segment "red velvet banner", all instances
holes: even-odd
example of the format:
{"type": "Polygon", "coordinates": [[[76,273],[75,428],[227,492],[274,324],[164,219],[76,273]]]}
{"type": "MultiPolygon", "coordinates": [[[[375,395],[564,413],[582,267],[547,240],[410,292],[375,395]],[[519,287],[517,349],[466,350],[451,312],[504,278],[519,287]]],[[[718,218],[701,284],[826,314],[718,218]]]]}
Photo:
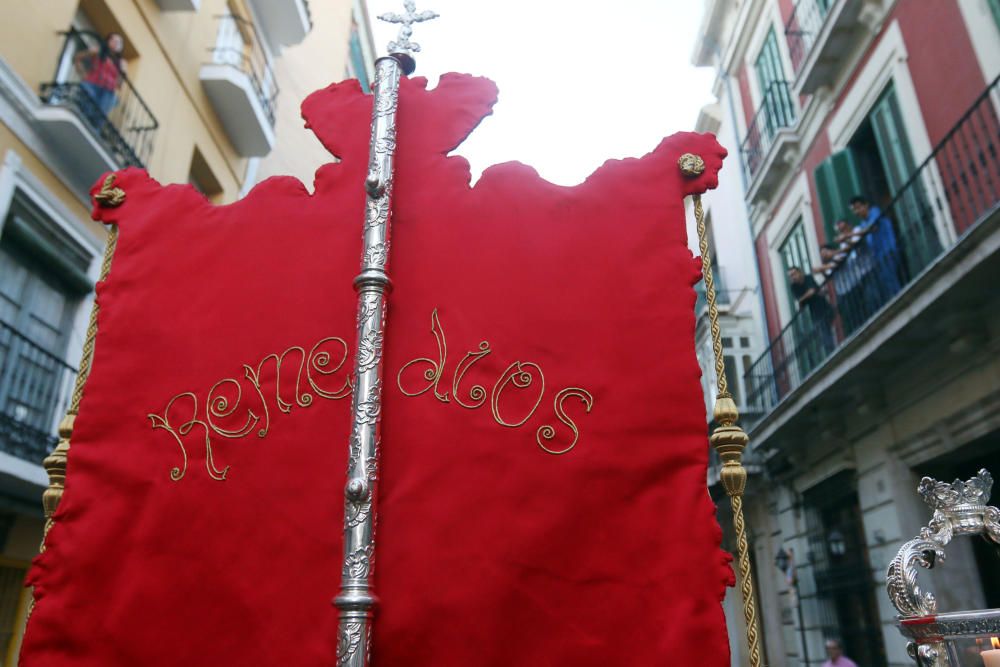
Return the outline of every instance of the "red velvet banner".
{"type": "MultiPolygon", "coordinates": [[[[387,320],[379,510],[373,585],[379,597],[372,648],[375,667],[728,665],[728,646],[720,600],[731,575],[706,486],[706,423],[693,341],[696,262],[686,245],[682,197],[714,187],[724,152],[710,135],[674,134],[643,158],[607,162],[579,187],[556,187],[519,163],[492,166],[472,188],[466,160],[447,156],[490,110],[497,94],[491,81],[449,74],[429,92],[423,79],[404,80],[400,97],[389,311],[387,320]],[[693,181],[682,178],[676,161],[684,151],[702,155],[708,170],[693,181]]],[[[188,186],[160,186],[141,171],[127,169],[117,177],[128,198],[118,209],[95,209],[95,217],[120,228],[110,277],[98,287],[99,317],[95,358],[72,441],[66,490],[47,547],[30,575],[38,600],[25,637],[21,665],[90,667],[206,665],[335,666],[338,616],[331,600],[338,593],[356,296],[351,285],[359,264],[371,99],[351,80],[312,94],[302,109],[311,129],[341,162],[320,168],[312,195],[295,178],[270,178],[234,205],[214,207],[188,186]]]]}

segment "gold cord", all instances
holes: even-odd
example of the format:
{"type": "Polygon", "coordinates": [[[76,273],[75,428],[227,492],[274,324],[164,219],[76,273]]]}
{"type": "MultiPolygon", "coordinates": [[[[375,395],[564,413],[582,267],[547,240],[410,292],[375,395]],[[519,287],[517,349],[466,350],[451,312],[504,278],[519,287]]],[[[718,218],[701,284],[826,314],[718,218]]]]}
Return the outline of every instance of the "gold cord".
{"type": "Polygon", "coordinates": [[[702,262],[702,269],[708,306],[718,391],[719,396],[729,395],[723,357],[715,289],[705,223],[703,208],[700,195],[693,195],[694,210],[702,262]]]}
{"type": "Polygon", "coordinates": [[[742,463],[742,452],[749,441],[748,435],[736,424],[739,416],[735,403],[728,391],[722,349],[715,290],[702,203],[700,195],[694,195],[693,200],[709,316],[717,379],[718,393],[714,409],[714,419],[719,425],[713,431],[709,441],[719,454],[722,464],[720,478],[730,498],[737,539],[737,554],[750,663],[751,667],[760,667],[761,663],[756,612],[756,603],[752,579],[742,500],[748,474],[742,463]]]}
{"type": "MultiPolygon", "coordinates": [[[[71,415],[77,415],[82,397],[84,387],[90,371],[93,354],[97,328],[97,316],[99,308],[95,300],[91,311],[80,363],[79,371],[76,379],[70,407],[67,413],[71,415]]],[[[104,281],[108,275],[118,236],[118,225],[113,225],[110,230],[99,278],[99,281],[104,281]]]]}

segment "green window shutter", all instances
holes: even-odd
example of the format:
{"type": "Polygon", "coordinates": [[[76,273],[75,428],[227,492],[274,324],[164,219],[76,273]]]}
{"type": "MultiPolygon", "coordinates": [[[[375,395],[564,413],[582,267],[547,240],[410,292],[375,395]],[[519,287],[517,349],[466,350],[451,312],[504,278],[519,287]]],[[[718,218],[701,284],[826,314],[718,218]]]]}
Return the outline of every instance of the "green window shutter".
{"type": "Polygon", "coordinates": [[[1000,0],[987,0],[990,9],[997,27],[1000,28],[1000,0]]]}
{"type": "Polygon", "coordinates": [[[760,108],[764,108],[766,125],[762,130],[770,139],[779,128],[790,126],[794,120],[795,112],[788,89],[775,30],[771,27],[755,62],[755,69],[757,73],[761,96],[760,108]]]}
{"type": "Polygon", "coordinates": [[[784,79],[775,31],[773,26],[765,39],[755,64],[762,95],[766,95],[771,84],[784,79]]]}
{"type": "Polygon", "coordinates": [[[894,197],[906,183],[915,171],[915,167],[911,149],[903,128],[901,115],[893,88],[890,86],[875,105],[869,116],[875,136],[881,161],[892,193],[894,197]]]}
{"type": "Polygon", "coordinates": [[[854,227],[855,217],[849,208],[849,200],[856,195],[864,195],[856,162],[850,148],[833,154],[816,168],[814,175],[817,192],[827,240],[832,240],[836,235],[835,222],[842,219],[849,221],[854,227]]]}
{"type": "Polygon", "coordinates": [[[883,211],[894,221],[898,237],[897,242],[902,249],[911,272],[916,271],[927,265],[942,250],[934,220],[934,213],[924,182],[919,178],[910,182],[917,172],[909,141],[904,128],[898,102],[891,85],[875,105],[869,115],[875,137],[881,164],[895,202],[889,211],[883,211]]]}

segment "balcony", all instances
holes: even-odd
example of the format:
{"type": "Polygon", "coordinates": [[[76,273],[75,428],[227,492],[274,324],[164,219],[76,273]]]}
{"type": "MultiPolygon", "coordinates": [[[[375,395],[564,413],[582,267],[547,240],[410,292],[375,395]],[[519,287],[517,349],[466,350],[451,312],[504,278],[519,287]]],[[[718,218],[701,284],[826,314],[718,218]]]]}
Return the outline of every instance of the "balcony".
{"type": "Polygon", "coordinates": [[[996,78],[894,196],[877,225],[890,225],[896,241],[877,253],[862,238],[853,253],[830,272],[819,290],[831,306],[831,319],[814,318],[808,309],[799,310],[745,375],[749,403],[764,414],[763,423],[788,418],[807,396],[817,397],[824,383],[841,382],[848,372],[862,375],[861,361],[877,358],[882,367],[891,367],[907,357],[901,351],[925,348],[932,342],[952,339],[955,332],[947,328],[958,314],[974,312],[995,293],[990,271],[995,274],[1000,256],[1000,119],[1000,94],[996,78]]]}
{"type": "Polygon", "coordinates": [[[211,49],[212,61],[201,67],[200,77],[203,87],[231,142],[238,153],[245,157],[262,157],[269,153],[274,144],[275,107],[278,91],[274,76],[253,24],[243,18],[231,14],[221,16],[216,46],[211,49]]]}
{"type": "Polygon", "coordinates": [[[312,26],[310,10],[307,0],[250,0],[256,18],[263,34],[272,50],[276,53],[283,47],[290,46],[300,43],[310,31],[312,26]]]}
{"type": "Polygon", "coordinates": [[[880,0],[798,0],[785,27],[785,32],[795,76],[793,86],[796,95],[808,95],[825,86],[833,86],[841,69],[851,60],[846,56],[854,51],[866,35],[871,36],[869,29],[883,14],[880,0]]]}
{"type": "Polygon", "coordinates": [[[785,173],[793,167],[799,140],[794,129],[796,114],[788,83],[784,81],[775,81],[765,90],[761,104],[748,127],[747,134],[740,147],[748,184],[747,200],[754,201],[760,196],[765,196],[775,188],[785,173]]]}
{"type": "Polygon", "coordinates": [[[56,147],[77,183],[87,189],[104,172],[130,166],[144,167],[150,156],[158,122],[125,73],[113,60],[99,55],[107,52],[107,47],[97,34],[72,28],[65,33],[63,48],[52,81],[42,84],[40,92],[42,106],[36,113],[35,120],[41,134],[56,147]]]}
{"type": "Polygon", "coordinates": [[[60,358],[40,347],[9,325],[0,320],[0,451],[38,466],[57,443],[56,427],[66,412],[76,377],[76,370],[60,358]]]}

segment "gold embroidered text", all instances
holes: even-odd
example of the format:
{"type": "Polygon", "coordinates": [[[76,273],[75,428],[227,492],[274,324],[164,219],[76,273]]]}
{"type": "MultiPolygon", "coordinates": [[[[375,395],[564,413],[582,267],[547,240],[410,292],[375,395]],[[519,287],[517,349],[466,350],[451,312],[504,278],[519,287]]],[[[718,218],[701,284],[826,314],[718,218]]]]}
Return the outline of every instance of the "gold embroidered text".
{"type": "MultiPolygon", "coordinates": [[[[536,362],[519,360],[511,363],[497,379],[489,393],[490,411],[495,422],[502,427],[517,428],[525,425],[534,417],[543,400],[547,388],[543,370],[536,362]],[[537,397],[521,406],[522,415],[512,414],[517,408],[504,408],[504,396],[518,390],[537,392],[537,397]]],[[[448,351],[445,332],[436,308],[431,313],[431,330],[437,345],[437,360],[421,356],[406,363],[397,374],[397,386],[405,396],[417,397],[431,390],[439,402],[450,403],[448,391],[440,392],[440,384],[445,372],[448,351]],[[413,377],[403,378],[411,367],[421,370],[422,386],[413,377]]],[[[556,427],[550,424],[543,424],[536,430],[536,443],[546,453],[557,455],[568,453],[577,445],[580,435],[576,422],[566,413],[565,401],[572,397],[581,401],[586,414],[592,410],[594,398],[587,390],[577,387],[561,389],[554,397],[553,408],[555,416],[572,434],[572,439],[567,445],[551,446],[557,435],[556,427]]],[[[472,411],[486,404],[487,392],[483,385],[473,384],[465,393],[461,387],[463,379],[472,366],[493,352],[488,341],[481,341],[477,351],[467,351],[452,373],[451,396],[456,404],[472,411]]]]}

